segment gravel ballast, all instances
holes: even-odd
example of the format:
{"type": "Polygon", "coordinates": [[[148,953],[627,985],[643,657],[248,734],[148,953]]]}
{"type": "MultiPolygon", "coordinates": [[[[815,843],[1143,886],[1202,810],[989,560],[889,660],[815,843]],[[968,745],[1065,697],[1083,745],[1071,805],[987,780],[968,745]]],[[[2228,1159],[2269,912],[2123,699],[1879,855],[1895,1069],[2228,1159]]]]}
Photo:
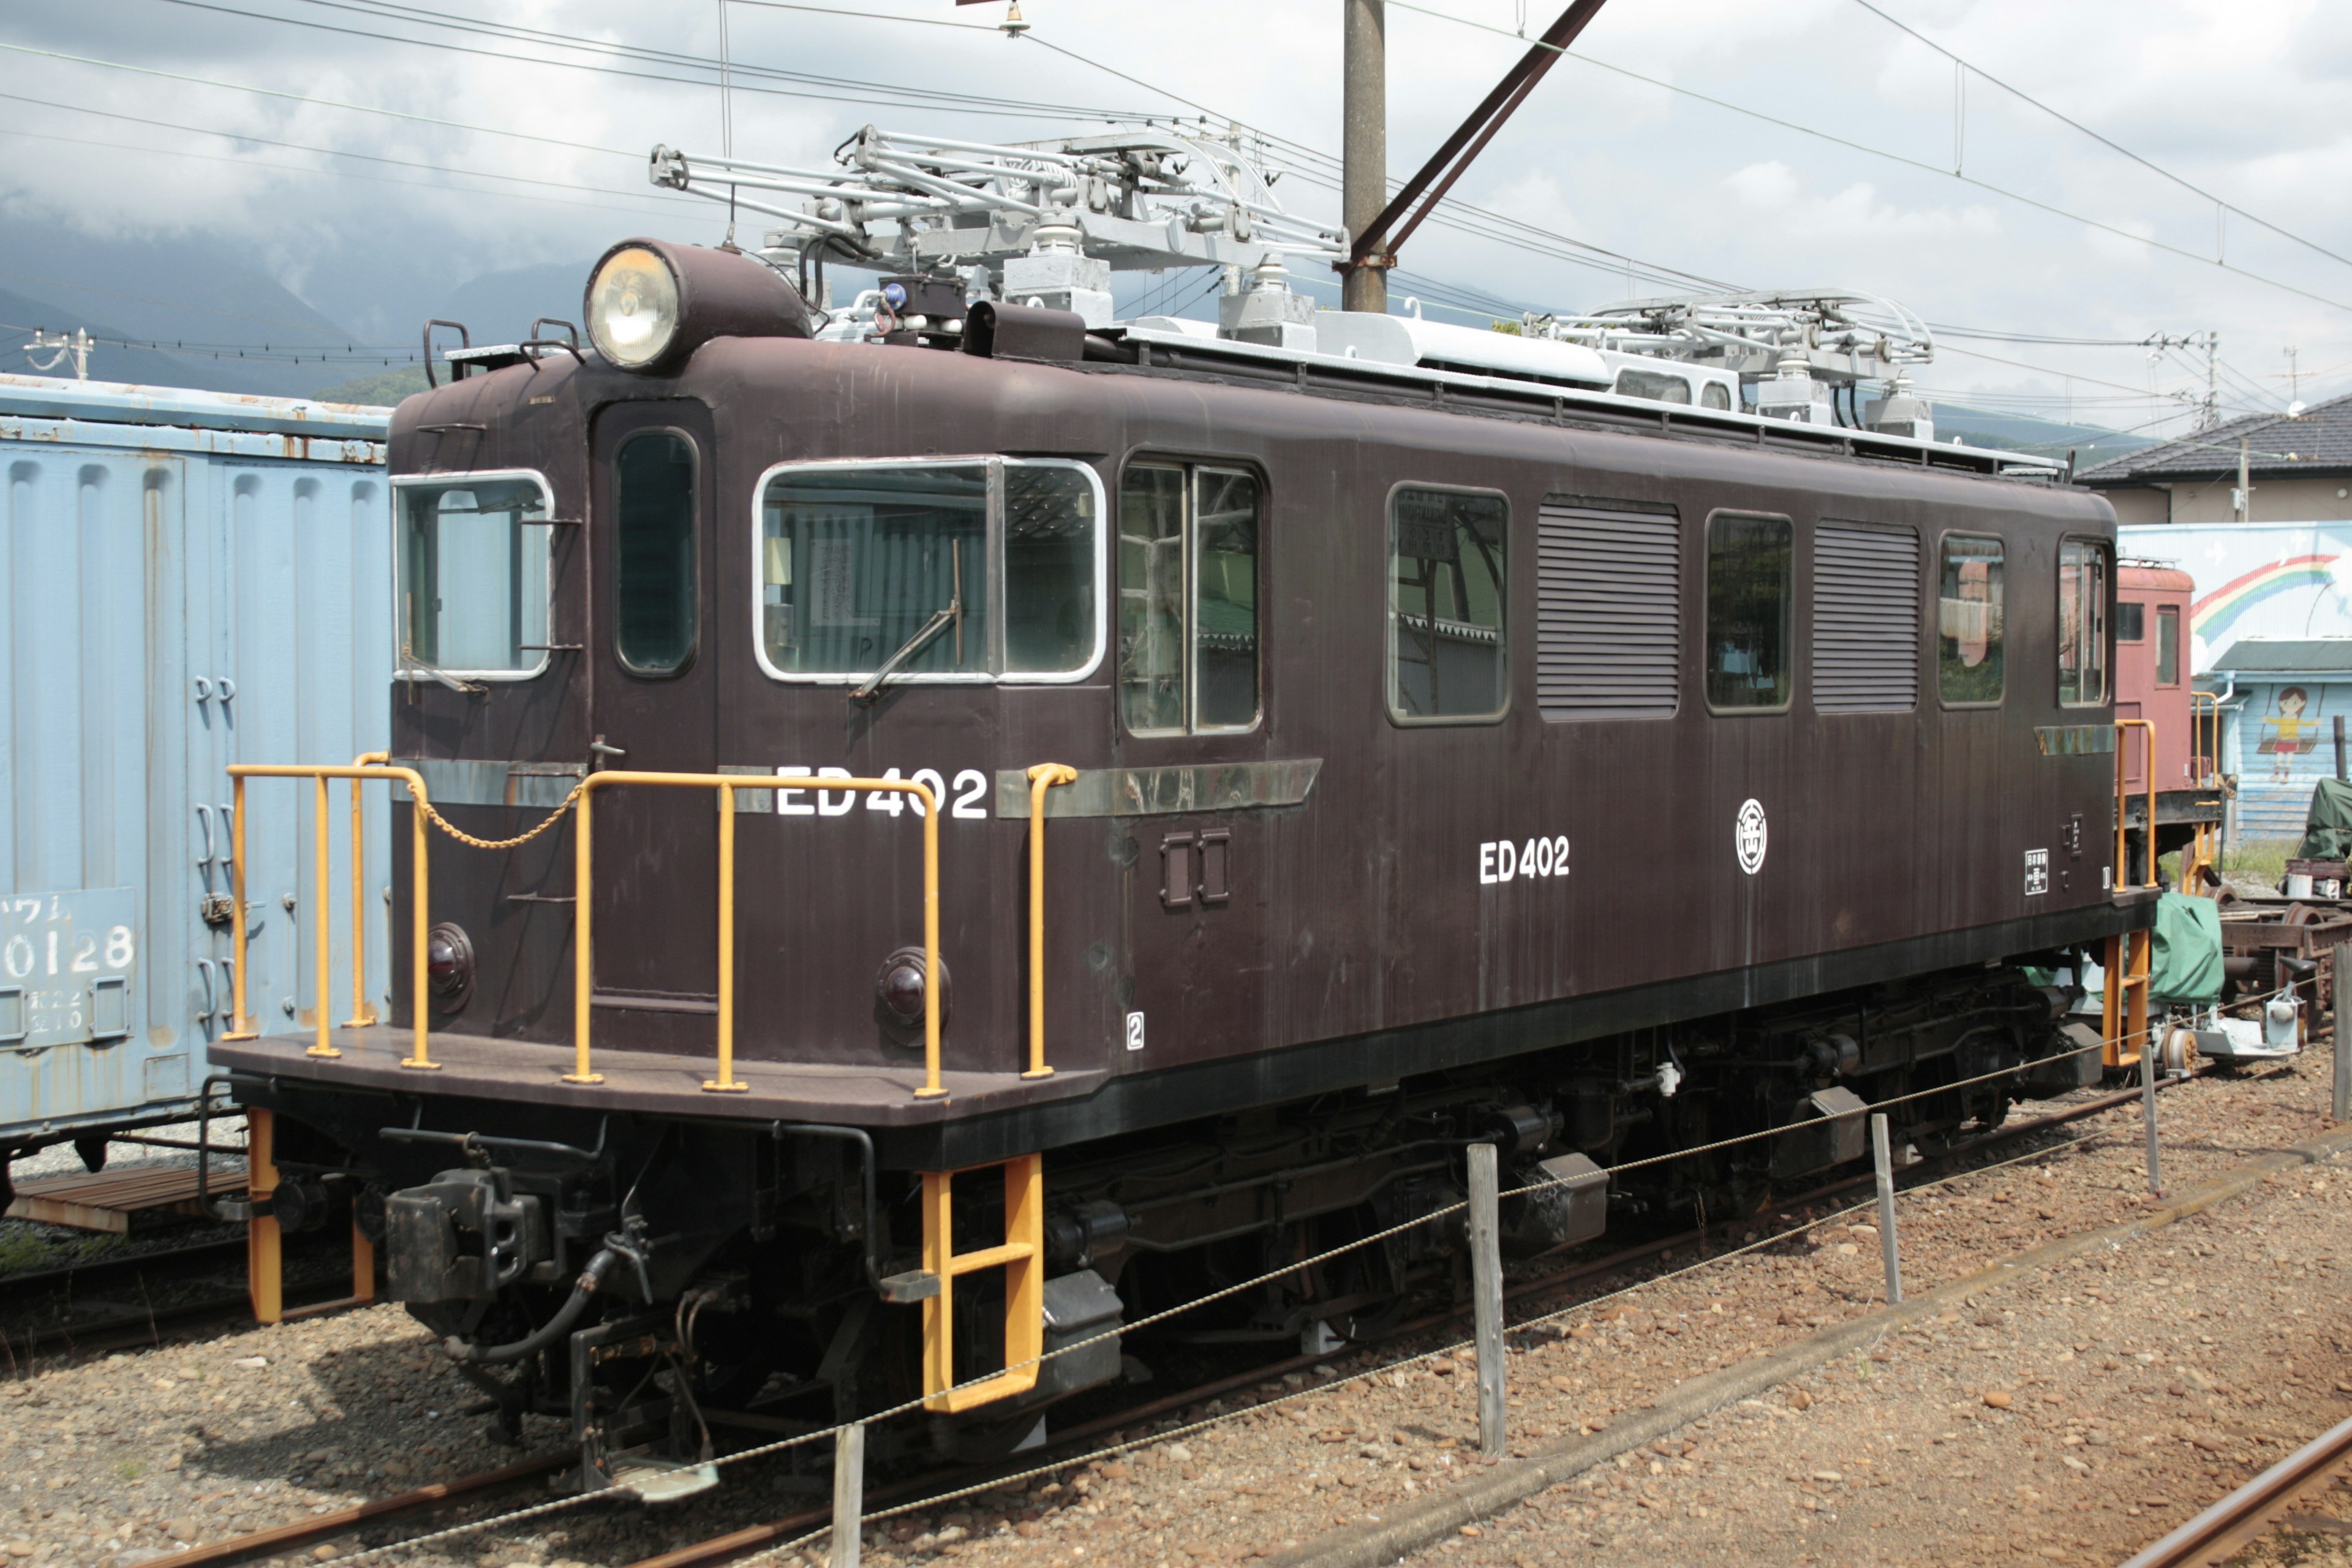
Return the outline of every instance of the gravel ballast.
{"type": "MultiPolygon", "coordinates": [[[[1423,1551],[1429,1562],[1865,1562],[1885,1552],[1951,1563],[2119,1559],[2343,1415],[2352,1368],[2336,1218],[2346,1174],[2310,1167],[2199,1216],[2005,1285],[1654,1439],[1423,1551]]],[[[15,1560],[123,1568],[172,1549],[512,1460],[417,1324],[387,1307],[85,1363],[43,1363],[5,1386],[0,1449],[17,1519],[0,1546],[15,1560]]],[[[868,1563],[1191,1564],[1300,1553],[1478,1477],[1472,1368],[1461,1352],[1391,1366],[1428,1342],[1376,1347],[1183,1414],[1205,1430],[1129,1432],[1134,1451],[869,1524],[868,1563]]],[[[1877,1247],[1859,1211],[1730,1259],[1659,1258],[1660,1278],[1622,1298],[1513,1334],[1511,1437],[1522,1456],[1632,1425],[1695,1377],[1759,1361],[1882,1307],[1877,1247]]],[[[2049,1133],[2034,1155],[1905,1196],[1900,1222],[1906,1284],[1921,1294],[2056,1237],[2148,1216],[2135,1107],[2049,1133]]],[[[597,1502],[383,1560],[440,1565],[618,1564],[818,1501],[763,1460],[731,1468],[721,1489],[668,1512],[597,1502]]],[[[2168,1183],[2174,1194],[2323,1131],[2330,1059],[2321,1051],[2277,1071],[2187,1084],[2163,1096],[2168,1183]]],[[[1516,1321],[1573,1306],[1566,1291],[1517,1303],[1516,1321]]],[[[343,1551],[421,1531],[412,1523],[372,1529],[343,1551]]],[[[560,1446],[560,1426],[533,1419],[526,1448],[560,1446]]]]}

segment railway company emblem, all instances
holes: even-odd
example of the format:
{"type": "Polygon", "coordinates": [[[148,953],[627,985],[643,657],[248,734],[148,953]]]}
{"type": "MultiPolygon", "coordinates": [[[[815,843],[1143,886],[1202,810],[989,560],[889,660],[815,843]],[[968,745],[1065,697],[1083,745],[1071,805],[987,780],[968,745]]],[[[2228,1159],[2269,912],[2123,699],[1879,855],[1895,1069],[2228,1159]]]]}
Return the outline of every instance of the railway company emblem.
{"type": "Polygon", "coordinates": [[[1739,864],[1744,872],[1752,876],[1759,872],[1766,858],[1768,843],[1768,826],[1765,811],[1759,801],[1751,797],[1739,808],[1735,824],[1735,847],[1739,864]]]}

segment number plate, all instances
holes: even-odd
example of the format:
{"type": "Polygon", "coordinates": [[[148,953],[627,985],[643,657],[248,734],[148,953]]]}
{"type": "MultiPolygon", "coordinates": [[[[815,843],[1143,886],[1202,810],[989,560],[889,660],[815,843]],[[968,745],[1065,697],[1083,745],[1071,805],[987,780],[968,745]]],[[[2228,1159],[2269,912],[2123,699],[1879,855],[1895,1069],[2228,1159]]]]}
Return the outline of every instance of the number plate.
{"type": "Polygon", "coordinates": [[[130,992],[137,957],[135,894],[131,888],[119,888],[0,896],[0,1047],[34,1048],[121,1038],[131,1033],[130,992]]]}

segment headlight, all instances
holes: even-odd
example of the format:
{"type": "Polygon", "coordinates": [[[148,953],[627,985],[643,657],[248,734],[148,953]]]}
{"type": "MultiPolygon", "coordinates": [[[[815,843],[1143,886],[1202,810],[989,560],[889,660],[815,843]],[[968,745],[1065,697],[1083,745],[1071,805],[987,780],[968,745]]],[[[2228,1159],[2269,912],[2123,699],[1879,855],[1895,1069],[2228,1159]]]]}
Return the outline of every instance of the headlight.
{"type": "Polygon", "coordinates": [[[623,368],[636,369],[652,363],[667,351],[679,325],[679,291],[677,279],[666,260],[653,249],[641,246],[627,246],[614,250],[603,261],[592,279],[588,292],[587,323],[593,345],[606,360],[623,368]]]}
{"type": "Polygon", "coordinates": [[[447,921],[433,925],[426,938],[426,963],[428,984],[440,1012],[455,1012],[461,1009],[469,997],[475,973],[475,956],[470,939],[461,927],[447,921]]]}
{"type": "MultiPolygon", "coordinates": [[[[919,1029],[933,998],[923,950],[919,947],[904,947],[887,955],[876,976],[876,994],[885,1021],[900,1028],[919,1029]]],[[[938,997],[944,1023],[947,1005],[947,978],[942,962],[938,997]]]]}

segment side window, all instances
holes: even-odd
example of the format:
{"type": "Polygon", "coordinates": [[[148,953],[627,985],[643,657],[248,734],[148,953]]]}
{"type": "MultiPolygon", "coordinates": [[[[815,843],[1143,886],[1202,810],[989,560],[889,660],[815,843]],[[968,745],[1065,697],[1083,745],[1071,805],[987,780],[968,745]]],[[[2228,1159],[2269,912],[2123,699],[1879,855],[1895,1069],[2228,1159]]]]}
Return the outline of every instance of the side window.
{"type": "Polygon", "coordinates": [[[1937,616],[1939,690],[1944,703],[1954,706],[1993,706],[2001,700],[2004,686],[2002,606],[2003,543],[1997,538],[1950,535],[1943,541],[1937,616]]]}
{"type": "Polygon", "coordinates": [[[2107,700],[2107,605],[2110,577],[2108,547],[2104,542],[2069,539],[2063,541],[2060,549],[2058,697],[2061,705],[2089,707],[2107,700]]]}
{"type": "Polygon", "coordinates": [[[1770,710],[1787,707],[1791,695],[1790,610],[1793,553],[1791,523],[1784,517],[1719,512],[1708,520],[1706,545],[1706,683],[1709,706],[1721,710],[1770,710]]]}
{"type": "Polygon", "coordinates": [[[548,503],[543,484],[534,476],[436,476],[431,482],[397,485],[397,624],[401,629],[400,663],[404,671],[422,667],[447,673],[492,679],[520,679],[546,666],[550,603],[548,503]]]}
{"type": "Polygon", "coordinates": [[[2115,608],[2117,642],[2137,644],[2145,639],[2145,605],[2141,603],[2118,601],[2115,608]]]}
{"type": "Polygon", "coordinates": [[[2156,683],[2161,687],[2176,687],[2180,684],[2179,665],[2179,611],[2176,606],[2161,606],[2158,612],[2158,639],[2156,667],[2156,683]]]}
{"type": "Polygon", "coordinates": [[[1253,472],[1215,467],[1137,462],[1122,477],[1118,507],[1119,683],[1122,717],[1129,732],[1143,735],[1244,731],[1255,724],[1260,710],[1258,584],[1261,486],[1253,472]]]}
{"type": "Polygon", "coordinates": [[[1392,495],[1390,544],[1390,709],[1400,721],[1482,719],[1500,715],[1507,700],[1506,620],[1507,502],[1493,493],[1403,487],[1392,495]]]}
{"type": "Polygon", "coordinates": [[[1709,381],[1701,387],[1701,406],[1712,409],[1728,410],[1732,405],[1729,387],[1719,382],[1709,381]]]}
{"type": "Polygon", "coordinates": [[[636,674],[674,674],[692,657],[697,635],[696,508],[696,452],[689,440],[671,431],[648,431],[628,437],[615,456],[614,647],[623,665],[636,674]]]}

